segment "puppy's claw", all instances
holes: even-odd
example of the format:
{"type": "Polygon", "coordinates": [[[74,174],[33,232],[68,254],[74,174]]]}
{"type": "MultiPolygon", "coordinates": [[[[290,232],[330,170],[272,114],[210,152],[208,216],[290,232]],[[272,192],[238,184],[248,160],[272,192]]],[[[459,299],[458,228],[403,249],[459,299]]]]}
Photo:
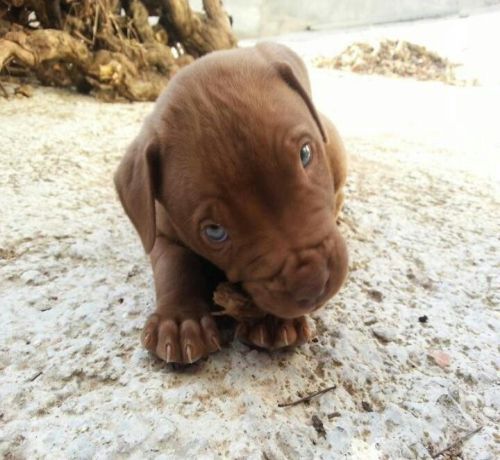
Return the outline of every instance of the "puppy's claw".
{"type": "Polygon", "coordinates": [[[143,344],[145,348],[149,349],[151,346],[150,340],[151,338],[151,333],[147,332],[149,333],[145,333],[143,337],[143,344]]]}
{"type": "Polygon", "coordinates": [[[213,320],[207,316],[200,319],[187,318],[181,321],[168,317],[161,317],[157,314],[152,314],[148,320],[141,335],[141,342],[149,351],[153,353],[165,362],[170,364],[177,363],[180,365],[192,364],[201,358],[206,356],[221,349],[220,341],[217,327],[213,320]]]}
{"type": "Polygon", "coordinates": [[[259,334],[260,341],[260,345],[264,347],[265,346],[264,335],[264,330],[262,326],[259,328],[260,336],[259,334]]]}
{"type": "Polygon", "coordinates": [[[191,345],[187,344],[185,347],[186,357],[187,355],[188,361],[191,365],[193,363],[192,354],[192,349],[191,345]]]}
{"type": "Polygon", "coordinates": [[[170,344],[167,344],[166,347],[166,362],[169,363],[173,362],[171,354],[172,349],[170,344]]]}
{"type": "Polygon", "coordinates": [[[263,320],[258,320],[254,322],[242,322],[238,324],[236,335],[241,341],[249,343],[261,348],[272,350],[276,349],[293,347],[307,342],[311,339],[312,333],[307,323],[306,317],[302,317],[291,320],[287,320],[270,317],[263,320]]]}
{"type": "Polygon", "coordinates": [[[286,328],[283,328],[281,332],[283,343],[286,345],[284,346],[289,346],[289,343],[288,336],[286,328]]]}
{"type": "Polygon", "coordinates": [[[215,336],[212,336],[211,339],[212,344],[216,347],[219,352],[222,348],[218,340],[215,336]]]}

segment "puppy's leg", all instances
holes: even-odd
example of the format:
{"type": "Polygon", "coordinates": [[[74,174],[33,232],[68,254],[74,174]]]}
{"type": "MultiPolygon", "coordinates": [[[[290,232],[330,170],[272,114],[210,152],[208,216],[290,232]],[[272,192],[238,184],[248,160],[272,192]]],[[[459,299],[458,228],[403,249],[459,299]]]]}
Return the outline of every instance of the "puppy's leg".
{"type": "Polygon", "coordinates": [[[328,138],[328,142],[325,146],[325,148],[331,171],[334,180],[335,200],[335,218],[338,219],[340,213],[344,202],[344,195],[343,190],[347,176],[347,154],[341,138],[333,123],[325,116],[321,114],[320,117],[328,138]]]}
{"type": "Polygon", "coordinates": [[[194,362],[210,353],[220,349],[220,341],[218,329],[209,311],[207,299],[207,288],[201,272],[201,262],[197,256],[189,250],[172,243],[163,236],[157,236],[151,255],[151,259],[154,275],[157,307],[155,312],[149,318],[144,327],[142,335],[142,344],[149,350],[168,363],[171,362],[188,364],[194,362]]]}
{"type": "Polygon", "coordinates": [[[311,340],[313,334],[306,316],[293,319],[284,319],[278,318],[272,315],[267,315],[266,317],[252,320],[241,321],[238,325],[236,331],[236,335],[242,342],[266,349],[275,349],[298,346],[311,340]]]}

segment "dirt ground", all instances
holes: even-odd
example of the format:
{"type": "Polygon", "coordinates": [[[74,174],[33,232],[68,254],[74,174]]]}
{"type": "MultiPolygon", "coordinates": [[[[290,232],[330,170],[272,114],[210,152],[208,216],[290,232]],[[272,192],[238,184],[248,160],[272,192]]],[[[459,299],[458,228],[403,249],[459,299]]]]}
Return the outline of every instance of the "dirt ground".
{"type": "Polygon", "coordinates": [[[262,353],[235,342],[188,372],[174,372],[147,354],[139,345],[139,332],[153,305],[152,274],[137,236],[118,203],[112,185],[112,173],[125,148],[136,133],[151,104],[106,104],[60,90],[36,89],[32,98],[0,100],[0,371],[0,458],[157,458],[305,459],[310,458],[429,458],[473,430],[482,429],[446,453],[452,458],[483,460],[499,458],[500,395],[498,390],[500,305],[499,227],[500,199],[498,156],[500,149],[500,95],[499,86],[453,87],[438,83],[352,75],[332,70],[310,69],[316,102],[334,121],[345,138],[351,159],[343,229],[351,255],[349,280],[339,295],[314,317],[318,340],[292,352],[262,353]],[[305,404],[282,408],[277,405],[332,385],[337,388],[305,404]]]}

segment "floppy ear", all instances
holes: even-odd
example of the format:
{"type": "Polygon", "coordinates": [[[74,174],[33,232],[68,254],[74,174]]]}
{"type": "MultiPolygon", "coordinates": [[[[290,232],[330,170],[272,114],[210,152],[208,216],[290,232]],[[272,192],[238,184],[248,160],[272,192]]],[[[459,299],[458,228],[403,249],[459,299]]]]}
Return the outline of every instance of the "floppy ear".
{"type": "Polygon", "coordinates": [[[140,237],[146,253],[150,253],[155,242],[156,234],[155,198],[157,185],[155,180],[157,173],[157,166],[159,155],[156,140],[142,132],[128,148],[114,176],[114,183],[124,210],[134,225],[140,237]]]}
{"type": "Polygon", "coordinates": [[[317,111],[312,102],[310,84],[306,68],[302,60],[297,54],[287,47],[276,43],[265,42],[257,45],[257,48],[277,71],[279,75],[290,88],[298,93],[304,101],[320,132],[324,142],[328,143],[328,138],[317,111]]]}

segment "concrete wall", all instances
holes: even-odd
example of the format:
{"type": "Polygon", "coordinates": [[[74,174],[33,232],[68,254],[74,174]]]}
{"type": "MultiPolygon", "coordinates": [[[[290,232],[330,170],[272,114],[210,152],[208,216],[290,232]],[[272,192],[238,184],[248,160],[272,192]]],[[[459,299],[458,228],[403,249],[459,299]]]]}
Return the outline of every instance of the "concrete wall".
{"type": "Polygon", "coordinates": [[[224,0],[224,4],[233,18],[233,26],[239,38],[276,35],[289,32],[304,30],[309,28],[316,29],[329,27],[338,28],[434,17],[457,14],[467,14],[475,10],[495,5],[500,5],[500,0],[395,0],[391,1],[383,0],[224,0]]]}

